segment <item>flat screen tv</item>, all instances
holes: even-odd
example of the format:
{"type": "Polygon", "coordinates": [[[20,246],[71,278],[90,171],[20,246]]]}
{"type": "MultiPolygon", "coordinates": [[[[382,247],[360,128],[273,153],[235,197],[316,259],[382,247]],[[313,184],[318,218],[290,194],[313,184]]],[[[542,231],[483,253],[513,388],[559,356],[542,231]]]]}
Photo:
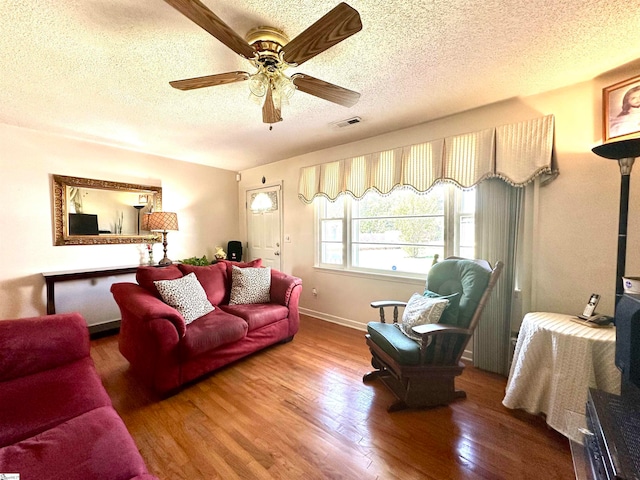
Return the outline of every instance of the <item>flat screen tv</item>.
{"type": "Polygon", "coordinates": [[[97,214],[85,214],[71,213],[69,216],[69,235],[99,235],[98,226],[97,214]]]}
{"type": "Polygon", "coordinates": [[[636,390],[640,389],[640,295],[630,294],[625,294],[621,298],[616,308],[615,318],[616,332],[616,341],[615,364],[620,369],[622,383],[621,388],[623,392],[629,389],[636,390]]]}

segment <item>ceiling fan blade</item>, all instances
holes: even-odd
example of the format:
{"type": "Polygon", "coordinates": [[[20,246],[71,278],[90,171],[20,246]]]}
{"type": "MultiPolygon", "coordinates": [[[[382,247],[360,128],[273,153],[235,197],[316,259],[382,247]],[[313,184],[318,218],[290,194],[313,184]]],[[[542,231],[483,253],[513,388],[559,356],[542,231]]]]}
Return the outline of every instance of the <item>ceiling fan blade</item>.
{"type": "Polygon", "coordinates": [[[250,59],[255,56],[255,51],[248,43],[198,0],[164,0],[166,2],[212,35],[232,50],[245,58],[250,59]]]}
{"type": "Polygon", "coordinates": [[[341,3],[316,22],[287,44],[282,49],[284,60],[289,63],[299,65],[361,30],[363,26],[358,12],[345,3],[341,3]]]}
{"type": "Polygon", "coordinates": [[[246,72],[237,71],[235,72],[231,72],[188,79],[169,82],[172,87],[181,90],[189,90],[206,87],[221,85],[242,81],[249,80],[250,74],[246,72]]]}
{"type": "Polygon", "coordinates": [[[356,104],[360,97],[360,93],[332,84],[305,74],[298,73],[291,76],[291,79],[298,90],[346,107],[350,107],[356,104]]]}
{"type": "Polygon", "coordinates": [[[272,88],[268,87],[265,102],[263,106],[263,122],[270,124],[276,123],[282,121],[281,113],[280,109],[276,107],[273,99],[272,88]]]}

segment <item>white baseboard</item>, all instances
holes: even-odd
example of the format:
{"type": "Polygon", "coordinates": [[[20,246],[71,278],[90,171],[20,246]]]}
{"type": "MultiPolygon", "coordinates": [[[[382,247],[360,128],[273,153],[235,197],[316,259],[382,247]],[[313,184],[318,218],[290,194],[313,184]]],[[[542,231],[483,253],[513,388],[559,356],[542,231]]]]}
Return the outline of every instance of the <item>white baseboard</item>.
{"type": "Polygon", "coordinates": [[[299,308],[299,312],[306,315],[343,326],[351,328],[362,331],[366,331],[366,325],[352,320],[327,314],[309,309],[303,308],[299,308]]]}
{"type": "MultiPolygon", "coordinates": [[[[305,308],[299,308],[299,312],[306,315],[325,321],[362,331],[366,331],[366,325],[355,321],[331,315],[305,308]]],[[[473,351],[466,349],[463,354],[462,360],[469,362],[473,362],[473,351]]]]}

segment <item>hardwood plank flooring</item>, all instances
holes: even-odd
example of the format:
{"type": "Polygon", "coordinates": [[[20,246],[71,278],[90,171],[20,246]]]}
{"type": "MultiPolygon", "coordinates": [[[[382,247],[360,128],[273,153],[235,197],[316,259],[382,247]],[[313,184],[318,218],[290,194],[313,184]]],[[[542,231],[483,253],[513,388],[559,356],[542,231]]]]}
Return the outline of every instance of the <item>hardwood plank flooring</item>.
{"type": "Polygon", "coordinates": [[[364,333],[302,315],[300,330],[292,342],[272,347],[222,369],[187,387],[172,397],[161,399],[139,385],[128,369],[128,364],[117,350],[117,335],[92,340],[92,356],[106,388],[152,473],[165,480],[258,479],[391,479],[574,479],[569,443],[563,436],[546,426],[542,418],[507,409],[501,404],[507,379],[468,366],[456,382],[469,396],[446,407],[389,414],[385,410],[394,397],[380,382],[363,385],[362,375],[370,370],[370,357],[364,341],[364,333]]]}

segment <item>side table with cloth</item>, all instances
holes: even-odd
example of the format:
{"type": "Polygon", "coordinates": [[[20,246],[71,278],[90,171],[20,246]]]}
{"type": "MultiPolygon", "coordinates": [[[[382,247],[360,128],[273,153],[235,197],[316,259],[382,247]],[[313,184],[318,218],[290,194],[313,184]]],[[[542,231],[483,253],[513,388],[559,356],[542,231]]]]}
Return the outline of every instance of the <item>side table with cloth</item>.
{"type": "Polygon", "coordinates": [[[547,425],[568,437],[566,424],[568,411],[584,414],[589,386],[612,393],[620,393],[620,373],[614,364],[616,328],[594,328],[571,321],[574,316],[552,313],[536,312],[525,315],[518,337],[503,402],[507,408],[524,410],[532,414],[545,413],[547,425]]]}

